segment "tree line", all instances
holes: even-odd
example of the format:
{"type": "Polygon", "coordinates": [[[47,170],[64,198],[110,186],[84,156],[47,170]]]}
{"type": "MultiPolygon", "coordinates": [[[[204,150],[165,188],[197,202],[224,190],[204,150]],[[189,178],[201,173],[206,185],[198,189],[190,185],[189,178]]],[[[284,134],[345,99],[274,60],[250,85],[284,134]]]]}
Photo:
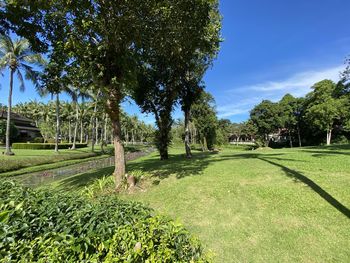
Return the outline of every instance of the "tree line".
{"type": "Polygon", "coordinates": [[[333,139],[339,142],[348,142],[350,135],[350,66],[348,58],[346,61],[347,65],[345,70],[341,74],[341,79],[336,83],[331,80],[323,80],[314,84],[311,92],[304,97],[296,98],[287,93],[279,102],[273,102],[266,100],[255,106],[250,113],[250,118],[249,122],[260,143],[265,146],[271,145],[284,146],[283,142],[279,145],[273,141],[273,133],[284,138],[284,143],[291,147],[323,144],[330,145],[333,139]]]}
{"type": "MultiPolygon", "coordinates": [[[[8,68],[10,72],[10,83],[8,109],[8,121],[6,139],[6,155],[11,153],[9,140],[11,103],[14,76],[24,83],[21,72],[25,73],[25,78],[34,82],[40,95],[50,94],[55,98],[56,134],[59,134],[61,109],[60,94],[72,88],[77,91],[72,99],[74,104],[79,96],[89,90],[101,104],[104,112],[109,118],[115,152],[115,173],[117,188],[124,179],[125,167],[121,115],[122,117],[121,103],[127,97],[132,97],[144,112],[154,114],[156,122],[156,144],[162,160],[168,159],[168,149],[170,141],[170,132],[173,122],[171,113],[175,105],[181,105],[185,118],[186,127],[189,113],[194,102],[204,90],[203,75],[217,55],[220,42],[221,19],[217,0],[155,0],[113,1],[95,0],[91,1],[81,0],[73,1],[67,0],[39,1],[11,0],[0,4],[1,69],[8,68]],[[8,36],[10,31],[24,38],[12,42],[8,36]],[[37,71],[31,65],[42,65],[42,70],[37,71]],[[44,54],[48,61],[43,61],[44,54]]],[[[186,143],[186,152],[190,158],[190,150],[186,143]]],[[[56,136],[56,146],[60,137],[56,136]]]]}
{"type": "Polygon", "coordinates": [[[189,123],[186,127],[186,119],[178,119],[173,126],[172,136],[174,143],[184,143],[191,145],[199,144],[202,150],[212,150],[215,146],[220,146],[230,142],[238,144],[244,142],[255,143],[257,147],[263,146],[280,147],[306,146],[323,144],[330,145],[332,141],[340,143],[348,143],[350,138],[350,59],[346,59],[344,72],[340,72],[340,80],[336,83],[330,80],[323,80],[313,85],[312,90],[306,96],[297,98],[287,93],[279,102],[273,102],[269,100],[264,100],[250,111],[250,116],[248,120],[242,123],[233,123],[227,119],[218,119],[215,107],[215,101],[209,93],[203,91],[193,104],[188,119],[189,123]]]}
{"type": "MultiPolygon", "coordinates": [[[[113,142],[113,135],[108,115],[104,111],[100,102],[95,108],[95,102],[89,101],[83,101],[81,102],[64,102],[60,104],[60,132],[58,136],[61,142],[72,143],[72,150],[77,142],[91,144],[93,150],[94,145],[104,145],[113,142]]],[[[36,138],[36,142],[55,142],[56,135],[55,126],[56,119],[54,102],[43,103],[35,101],[20,103],[13,107],[13,111],[34,121],[36,126],[39,127],[42,137],[36,138]]],[[[149,143],[153,142],[154,127],[140,120],[136,115],[131,116],[124,112],[121,113],[122,132],[122,138],[124,144],[149,143]]]]}

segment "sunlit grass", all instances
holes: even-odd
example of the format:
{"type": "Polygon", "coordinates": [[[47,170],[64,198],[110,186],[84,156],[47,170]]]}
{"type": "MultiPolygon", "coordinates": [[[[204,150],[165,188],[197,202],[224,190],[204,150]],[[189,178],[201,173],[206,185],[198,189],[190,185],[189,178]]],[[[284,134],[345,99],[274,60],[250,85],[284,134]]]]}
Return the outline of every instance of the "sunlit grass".
{"type": "Polygon", "coordinates": [[[125,198],[147,203],[158,211],[179,219],[204,242],[207,248],[216,254],[216,262],[350,262],[350,222],[349,218],[350,196],[350,147],[312,148],[237,152],[231,149],[223,151],[217,155],[197,153],[192,160],[183,159],[182,149],[172,149],[172,160],[161,163],[155,155],[131,163],[128,169],[145,169],[161,176],[153,179],[159,182],[145,192],[125,196],[125,198]]]}
{"type": "MultiPolygon", "coordinates": [[[[195,152],[192,159],[185,159],[183,147],[170,150],[170,161],[160,161],[157,152],[126,164],[128,173],[142,170],[148,177],[142,189],[131,194],[122,194],[123,198],[139,201],[149,205],[159,212],[181,221],[193,233],[200,238],[207,250],[211,250],[215,255],[215,262],[350,262],[350,256],[350,150],[350,146],[316,147],[273,150],[271,149],[250,151],[232,147],[222,150],[219,154],[195,152]]],[[[60,191],[77,191],[112,173],[113,168],[104,168],[55,182],[52,187],[60,191]]]]}

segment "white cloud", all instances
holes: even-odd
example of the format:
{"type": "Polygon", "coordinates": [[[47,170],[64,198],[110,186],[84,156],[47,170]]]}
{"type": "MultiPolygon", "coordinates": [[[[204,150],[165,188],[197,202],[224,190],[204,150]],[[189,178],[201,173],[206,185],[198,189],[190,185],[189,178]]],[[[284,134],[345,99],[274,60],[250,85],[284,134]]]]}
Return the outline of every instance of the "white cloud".
{"type": "Polygon", "coordinates": [[[326,79],[330,79],[335,81],[339,79],[339,72],[344,69],[344,66],[338,66],[334,67],[316,71],[311,71],[301,72],[294,75],[284,80],[278,81],[272,81],[264,83],[256,84],[251,86],[245,87],[251,90],[260,91],[276,91],[281,90],[289,92],[289,91],[293,91],[297,90],[304,93],[308,92],[311,86],[317,82],[326,79]]]}
{"type": "Polygon", "coordinates": [[[268,99],[274,101],[276,101],[283,97],[285,94],[289,93],[297,97],[303,96],[308,93],[313,85],[319,81],[326,79],[330,79],[334,81],[339,80],[339,74],[344,68],[344,66],[336,66],[319,70],[299,72],[291,76],[281,80],[275,81],[270,81],[244,86],[230,91],[230,95],[234,99],[244,96],[249,98],[244,99],[237,103],[232,103],[221,106],[217,108],[219,117],[225,118],[237,115],[248,114],[253,107],[264,99],[268,99]]]}
{"type": "Polygon", "coordinates": [[[217,107],[218,115],[221,118],[226,118],[232,116],[243,114],[246,114],[251,108],[251,106],[256,104],[260,102],[260,98],[258,97],[252,97],[254,98],[249,98],[242,100],[237,103],[228,104],[221,106],[217,107]]]}

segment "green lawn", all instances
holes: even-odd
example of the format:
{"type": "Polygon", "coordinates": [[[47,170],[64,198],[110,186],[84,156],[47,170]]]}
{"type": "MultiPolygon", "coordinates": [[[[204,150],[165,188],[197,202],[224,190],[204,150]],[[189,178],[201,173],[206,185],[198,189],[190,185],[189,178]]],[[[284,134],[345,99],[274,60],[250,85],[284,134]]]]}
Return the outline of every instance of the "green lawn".
{"type": "Polygon", "coordinates": [[[171,158],[168,162],[159,162],[156,154],[130,163],[128,169],[142,169],[153,173],[158,177],[153,179],[153,186],[145,192],[125,196],[125,198],[144,202],[157,210],[181,221],[215,254],[215,262],[350,262],[350,181],[350,147],[331,147],[327,148],[314,148],[244,151],[225,150],[219,154],[210,154],[196,153],[192,161],[182,158],[183,150],[173,148],[171,158]]]}
{"type": "Polygon", "coordinates": [[[32,172],[42,169],[49,169],[67,165],[77,163],[87,158],[96,157],[101,156],[101,152],[98,146],[94,153],[91,152],[91,148],[84,148],[73,150],[64,149],[59,151],[59,153],[56,153],[52,150],[33,150],[19,149],[13,150],[16,155],[12,156],[0,155],[0,177],[8,176],[12,176],[25,173],[32,172]]]}
{"type": "MultiPolygon", "coordinates": [[[[12,156],[0,155],[0,177],[9,177],[45,170],[67,166],[90,160],[102,158],[112,155],[113,145],[110,145],[105,148],[106,153],[105,154],[101,152],[101,147],[97,145],[95,148],[95,152],[91,152],[91,147],[83,148],[72,150],[64,149],[56,153],[52,150],[31,150],[19,149],[13,150],[16,155],[12,156]]],[[[149,148],[148,146],[142,145],[127,145],[125,148],[125,152],[141,151],[149,148]]]]}
{"type": "MultiPolygon", "coordinates": [[[[246,151],[241,148],[230,147],[217,154],[195,152],[193,159],[184,159],[183,148],[172,148],[169,161],[159,161],[159,156],[155,153],[127,164],[127,171],[142,170],[153,176],[141,185],[145,190],[130,194],[124,194],[122,198],[140,201],[151,206],[158,212],[179,220],[196,236],[200,238],[206,249],[213,252],[215,262],[350,262],[350,146],[335,146],[329,147],[272,150],[268,149],[264,150],[246,151]]],[[[85,174],[81,174],[56,182],[52,186],[60,190],[76,191],[91,183],[97,178],[109,175],[114,169],[105,168],[85,174]]]]}

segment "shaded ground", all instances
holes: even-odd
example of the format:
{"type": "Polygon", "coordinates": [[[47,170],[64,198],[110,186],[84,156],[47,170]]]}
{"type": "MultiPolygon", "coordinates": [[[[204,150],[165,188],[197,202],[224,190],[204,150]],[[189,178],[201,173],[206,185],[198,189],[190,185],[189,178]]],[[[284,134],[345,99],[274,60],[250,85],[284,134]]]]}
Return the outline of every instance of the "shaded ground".
{"type": "MultiPolygon", "coordinates": [[[[79,190],[91,184],[96,180],[109,176],[114,172],[114,157],[109,157],[107,158],[101,159],[57,169],[48,171],[44,171],[37,173],[24,175],[23,178],[17,178],[25,185],[36,187],[43,187],[50,186],[61,191],[79,190]]],[[[128,162],[149,155],[155,149],[150,148],[137,151],[126,152],[125,157],[125,161],[128,162]]]]}

